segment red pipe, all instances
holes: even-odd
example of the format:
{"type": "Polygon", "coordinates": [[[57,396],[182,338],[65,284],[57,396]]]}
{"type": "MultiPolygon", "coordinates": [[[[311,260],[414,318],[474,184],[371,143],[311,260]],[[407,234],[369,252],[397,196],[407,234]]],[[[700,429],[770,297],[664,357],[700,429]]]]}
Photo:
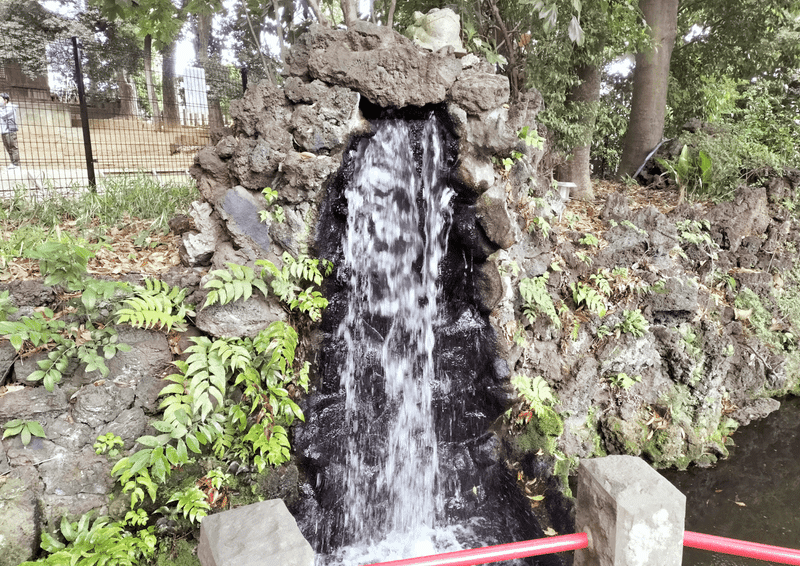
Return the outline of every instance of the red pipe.
{"type": "Polygon", "coordinates": [[[471,566],[501,561],[579,549],[588,547],[588,537],[586,533],[556,536],[544,539],[539,539],[459,551],[448,553],[372,564],[371,566],[471,566]]]}
{"type": "Polygon", "coordinates": [[[800,550],[798,550],[743,541],[727,538],[685,531],[684,536],[684,546],[704,550],[784,564],[800,565],[800,550]]]}

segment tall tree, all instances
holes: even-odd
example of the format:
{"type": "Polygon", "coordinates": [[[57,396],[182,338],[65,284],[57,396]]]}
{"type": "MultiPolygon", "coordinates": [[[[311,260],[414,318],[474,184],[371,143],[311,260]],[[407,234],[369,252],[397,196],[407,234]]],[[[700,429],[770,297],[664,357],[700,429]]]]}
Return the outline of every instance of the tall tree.
{"type": "Polygon", "coordinates": [[[675,43],[677,32],[677,21],[679,0],[641,0],[639,6],[649,27],[652,43],[650,48],[636,54],[633,84],[633,93],[629,123],[625,138],[618,176],[633,175],[648,155],[661,141],[663,135],[671,56],[675,43]]]}

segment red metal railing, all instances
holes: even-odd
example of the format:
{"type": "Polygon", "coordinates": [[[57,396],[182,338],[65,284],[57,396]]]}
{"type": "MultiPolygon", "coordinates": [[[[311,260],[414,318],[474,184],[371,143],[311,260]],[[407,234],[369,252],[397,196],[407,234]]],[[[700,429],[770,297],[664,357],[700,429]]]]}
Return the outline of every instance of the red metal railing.
{"type": "MultiPolygon", "coordinates": [[[[448,553],[372,564],[371,566],[475,566],[492,562],[499,562],[513,559],[587,548],[589,543],[587,533],[578,533],[547,538],[459,551],[448,553]]],[[[800,566],[800,550],[792,549],[685,531],[683,545],[687,547],[784,564],[800,566]]]]}
{"type": "Polygon", "coordinates": [[[800,550],[798,550],[743,541],[727,538],[685,531],[684,536],[684,546],[721,553],[790,565],[800,565],[800,550]]]}
{"type": "Polygon", "coordinates": [[[488,563],[579,549],[588,547],[588,537],[585,532],[577,534],[556,536],[545,539],[540,539],[492,546],[475,549],[457,551],[443,554],[378,563],[371,566],[473,566],[488,563]]]}

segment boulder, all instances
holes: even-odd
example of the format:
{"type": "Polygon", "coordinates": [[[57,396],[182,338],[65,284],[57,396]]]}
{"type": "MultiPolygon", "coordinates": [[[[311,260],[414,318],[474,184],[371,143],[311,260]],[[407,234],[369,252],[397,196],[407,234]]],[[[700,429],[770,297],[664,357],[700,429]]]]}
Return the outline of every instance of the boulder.
{"type": "Polygon", "coordinates": [[[274,298],[265,298],[260,293],[256,293],[246,301],[240,299],[234,302],[223,305],[215,304],[201,310],[198,314],[196,320],[196,326],[208,334],[217,337],[254,337],[273,322],[280,320],[284,321],[288,319],[287,314],[274,298]]]}
{"type": "Polygon", "coordinates": [[[198,558],[202,566],[314,566],[314,553],[310,545],[302,536],[294,518],[280,499],[274,499],[241,507],[205,517],[201,525],[200,541],[198,547],[198,558]]]}
{"type": "Polygon", "coordinates": [[[191,267],[209,264],[216,248],[221,240],[226,239],[223,230],[214,213],[212,206],[207,202],[194,201],[190,213],[198,230],[187,232],[182,235],[182,246],[180,250],[181,261],[185,265],[191,267]]]}
{"type": "Polygon", "coordinates": [[[382,107],[420,106],[443,102],[461,70],[461,64],[454,56],[441,53],[423,53],[410,40],[391,30],[365,21],[358,21],[346,33],[345,40],[309,50],[308,69],[311,76],[331,84],[337,84],[355,91],[366,97],[369,101],[382,107]]]}
{"type": "Polygon", "coordinates": [[[510,93],[510,85],[507,76],[485,73],[464,73],[455,81],[450,92],[450,99],[463,108],[470,114],[477,115],[500,108],[509,101],[510,93]]]}

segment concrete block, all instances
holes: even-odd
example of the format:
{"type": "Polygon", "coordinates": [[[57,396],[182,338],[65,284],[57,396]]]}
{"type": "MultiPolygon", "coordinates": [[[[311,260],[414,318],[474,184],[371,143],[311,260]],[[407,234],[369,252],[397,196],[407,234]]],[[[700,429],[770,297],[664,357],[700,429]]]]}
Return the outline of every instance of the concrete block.
{"type": "Polygon", "coordinates": [[[590,540],[589,548],[576,551],[574,566],[680,566],[682,560],[684,524],[686,500],[683,494],[642,459],[631,456],[609,456],[602,458],[583,460],[578,472],[576,526],[577,532],[587,532],[590,540]]]}
{"type": "Polygon", "coordinates": [[[304,538],[298,528],[295,520],[281,499],[274,499],[207,516],[203,519],[198,550],[198,558],[202,566],[314,566],[314,554],[310,545],[304,538]]]}

